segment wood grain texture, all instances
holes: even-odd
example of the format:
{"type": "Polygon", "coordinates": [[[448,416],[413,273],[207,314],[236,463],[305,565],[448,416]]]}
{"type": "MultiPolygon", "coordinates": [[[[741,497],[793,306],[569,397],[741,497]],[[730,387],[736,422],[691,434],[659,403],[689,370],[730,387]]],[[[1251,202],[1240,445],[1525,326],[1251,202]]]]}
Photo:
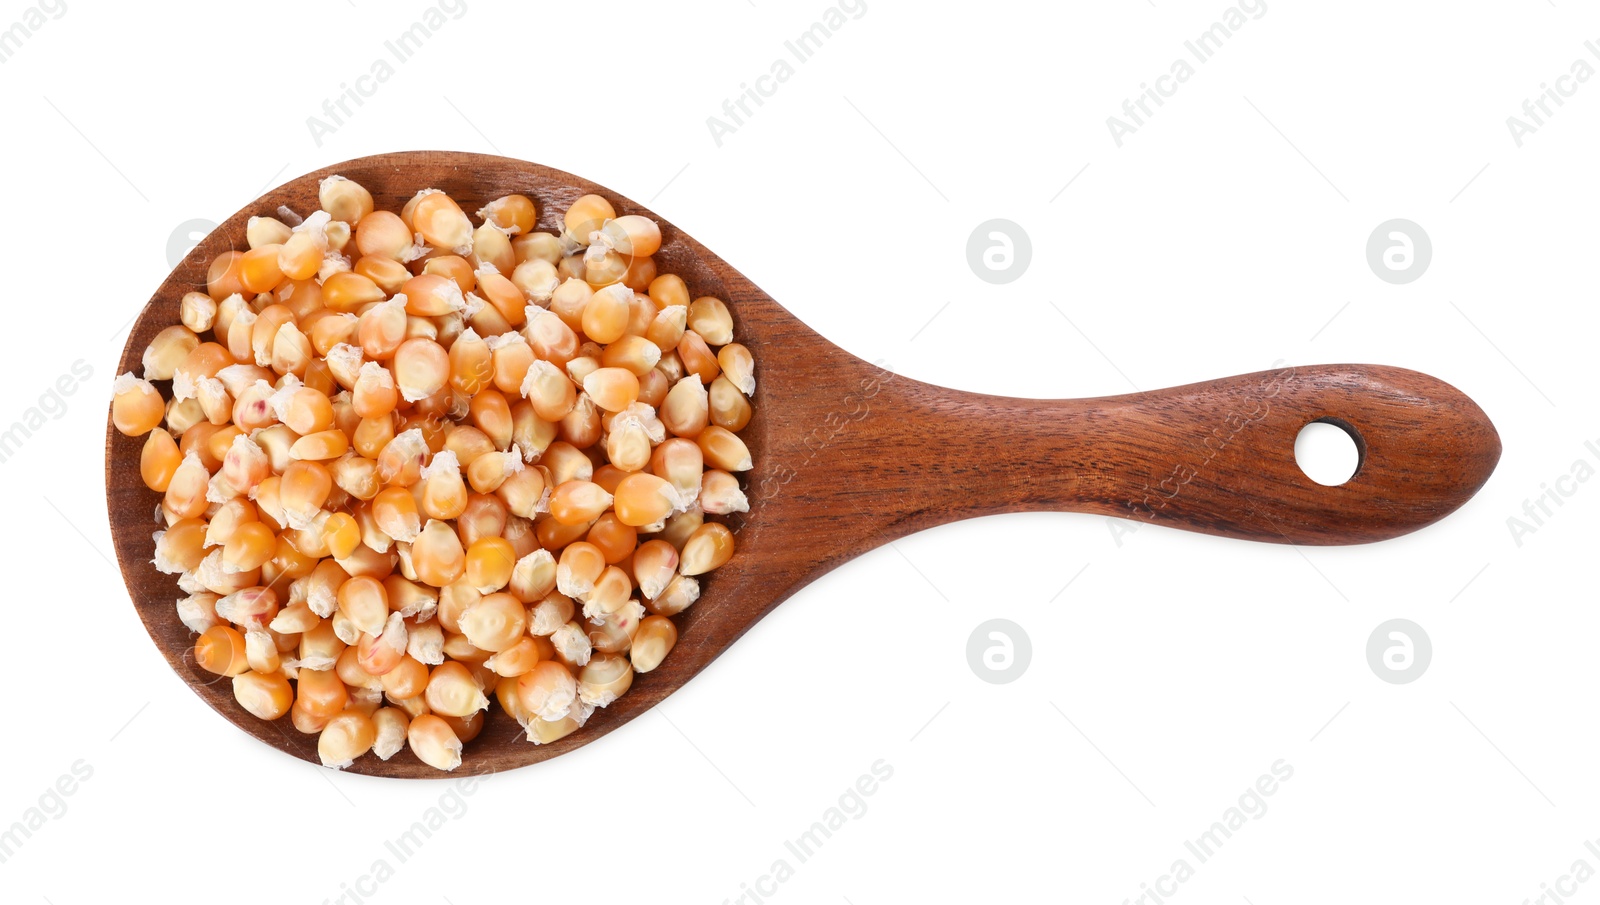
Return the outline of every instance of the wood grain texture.
{"type": "MultiPolygon", "coordinates": [[[[303,215],[317,208],[317,182],[336,172],[367,186],[380,208],[396,210],[420,187],[442,188],[470,212],[503,193],[524,192],[539,203],[539,229],[559,230],[559,213],[584,192],[602,193],[620,212],[649,215],[662,225],[661,271],[681,274],[694,294],[727,299],[736,321],[736,336],[757,358],[756,414],[743,433],[756,465],[746,476],[752,511],[731,521],[739,546],[731,562],[707,577],[701,600],[678,618],[680,642],[658,670],[636,678],[631,691],[562,741],[535,747],[497,706],[465,755],[464,770],[495,771],[527,765],[598,740],[682,686],[770,610],[812,580],[850,558],[922,528],[980,515],[1027,510],[1074,511],[1116,516],[1243,539],[1300,544],[1345,544],[1382,540],[1418,529],[1454,511],[1479,489],[1498,462],[1499,438],[1487,417],[1471,400],[1443,381],[1404,369],[1366,365],[1296,367],[1132,395],[1072,400],[1028,400],[963,393],[900,377],[853,357],[807,328],[742,275],[655,213],[605,188],[556,170],[508,158],[453,152],[403,152],[348,161],[292,180],[244,207],[195,248],[158,289],[132,328],[117,372],[140,371],[141,352],[159,329],[177,322],[182,293],[204,287],[208,263],[219,253],[244,246],[245,220],[286,205],[303,215]],[[1319,420],[1338,422],[1357,436],[1362,460],[1352,480],[1337,488],[1308,480],[1294,462],[1294,438],[1305,424],[1319,420]]],[[[298,733],[286,719],[264,723],[237,707],[229,683],[194,666],[191,635],[175,615],[176,580],[155,570],[150,560],[158,495],[143,487],[137,467],[141,442],[112,429],[108,411],[106,493],[116,550],[132,601],[159,651],[201,698],[246,733],[315,764],[315,737],[298,733]]],[[[364,774],[418,778],[440,777],[406,751],[387,762],[364,756],[349,769],[364,774]]]]}

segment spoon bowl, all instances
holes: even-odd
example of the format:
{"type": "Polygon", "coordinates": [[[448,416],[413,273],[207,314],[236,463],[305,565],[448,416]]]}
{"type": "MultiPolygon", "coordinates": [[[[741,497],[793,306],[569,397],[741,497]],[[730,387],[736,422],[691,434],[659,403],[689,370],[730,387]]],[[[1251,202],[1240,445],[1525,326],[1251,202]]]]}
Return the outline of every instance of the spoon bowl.
{"type": "MultiPolygon", "coordinates": [[[[622,214],[646,215],[661,225],[660,270],[683,277],[693,297],[712,295],[728,302],[737,336],[755,355],[757,385],[750,424],[741,432],[755,465],[742,476],[751,511],[724,521],[736,533],[736,554],[705,580],[701,599],[677,617],[679,642],[656,670],[636,677],[628,693],[594,714],[583,728],[555,742],[535,746],[505,713],[490,712],[480,735],[463,751],[464,767],[477,773],[526,766],[589,744],[644,712],[692,678],[763,616],[812,580],[853,557],[922,528],[976,516],[1030,510],[1074,511],[1127,518],[1240,539],[1293,544],[1347,544],[1383,540],[1421,528],[1459,508],[1484,484],[1499,458],[1500,440],[1486,415],[1466,396],[1441,380],[1401,368],[1352,364],[1293,367],[1137,394],[1088,399],[1032,400],[971,394],[913,381],[856,358],[809,329],[728,264],[645,207],[579,177],[524,161],[472,153],[421,151],[363,157],[303,175],[263,195],[213,230],[165,279],[134,324],[116,372],[142,373],[141,353],[158,331],[176,322],[183,293],[204,289],[209,262],[230,249],[244,249],[246,220],[286,206],[304,216],[317,208],[319,180],[338,173],[368,188],[379,209],[398,210],[419,188],[441,188],[470,212],[502,194],[522,193],[536,200],[539,230],[560,232],[560,213],[582,194],[601,194],[622,214]],[[1314,483],[1295,464],[1294,441],[1302,426],[1315,421],[1334,422],[1354,438],[1361,456],[1355,475],[1335,488],[1314,483]]],[[[278,749],[317,764],[316,737],[248,714],[234,700],[230,682],[201,669],[193,660],[193,636],[175,615],[176,579],[153,568],[151,539],[160,495],[143,486],[138,465],[143,439],[120,435],[107,421],[106,495],[116,553],[134,606],[162,656],[204,701],[244,731],[278,749]]],[[[364,755],[349,771],[402,778],[440,778],[406,749],[387,761],[364,755]]]]}

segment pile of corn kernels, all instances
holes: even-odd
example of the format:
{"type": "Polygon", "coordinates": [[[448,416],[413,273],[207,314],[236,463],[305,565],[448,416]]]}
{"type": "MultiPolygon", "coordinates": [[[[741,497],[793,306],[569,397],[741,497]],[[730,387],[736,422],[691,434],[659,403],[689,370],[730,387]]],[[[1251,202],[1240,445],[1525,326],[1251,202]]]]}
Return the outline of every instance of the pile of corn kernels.
{"type": "Polygon", "coordinates": [[[371,193],[353,181],[334,175],[320,183],[319,210],[302,219],[288,208],[248,221],[246,252],[226,252],[211,263],[206,291],[183,296],[179,323],[161,331],[143,353],[143,378],[125,373],[115,382],[111,421],[122,434],[145,438],[139,467],[145,485],[161,494],[154,565],[178,578],[177,616],[195,633],[194,663],[231,681],[235,699],[249,713],[317,736],[321,762],[342,768],[370,751],[386,761],[407,745],[432,768],[453,770],[484,723],[491,695],[537,745],[567,736],[661,662],[677,641],[673,617],[699,598],[699,578],[732,556],[734,535],[715,518],[749,510],[736,476],[753,464],[739,432],[750,420],[755,365],[721,299],[691,297],[681,277],[657,273],[660,227],[641,215],[618,216],[604,197],[585,194],[565,212],[561,233],[535,232],[536,203],[524,195],[501,196],[478,211],[478,227],[446,193],[424,189],[397,212],[376,210],[371,193]],[[171,381],[170,402],[150,381],[171,381]]]}

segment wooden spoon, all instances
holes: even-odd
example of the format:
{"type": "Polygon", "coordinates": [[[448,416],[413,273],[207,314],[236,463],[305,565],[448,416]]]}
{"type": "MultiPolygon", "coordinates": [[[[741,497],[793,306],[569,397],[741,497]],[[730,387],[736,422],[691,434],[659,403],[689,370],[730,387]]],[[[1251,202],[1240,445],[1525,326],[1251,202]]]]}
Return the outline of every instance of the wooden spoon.
{"type": "MultiPolygon", "coordinates": [[[[728,522],[738,535],[736,555],[705,581],[703,598],[679,617],[679,643],[657,670],[637,677],[630,691],[565,739],[536,747],[504,713],[490,713],[482,733],[465,751],[464,770],[502,770],[545,760],[596,740],[647,710],[693,677],[770,610],[815,578],[861,553],[917,530],[975,516],[1030,510],[1070,511],[1121,517],[1236,538],[1290,544],[1352,544],[1391,538],[1427,526],[1467,502],[1491,474],[1501,450],[1497,433],[1480,407],[1452,386],[1424,374],[1392,367],[1348,364],[1293,367],[1131,395],[1055,401],[994,397],[941,388],[890,373],[848,354],[805,326],[733,268],[655,213],[590,181],[525,161],[461,152],[404,152],[360,158],[299,177],[255,200],[209,234],[160,286],[133,327],[117,371],[141,373],[141,353],[157,331],[176,322],[183,293],[204,287],[209,261],[227,249],[243,249],[246,220],[286,205],[303,216],[318,208],[318,180],[339,173],[367,187],[381,209],[396,210],[420,188],[444,189],[469,212],[503,193],[523,192],[539,204],[539,229],[560,231],[560,214],[582,193],[601,193],[622,213],[647,214],[662,226],[661,271],[682,275],[694,295],[726,299],[736,319],[736,337],[753,351],[758,367],[753,419],[742,433],[755,459],[745,477],[752,510],[728,522]],[[1353,435],[1361,461],[1349,482],[1333,487],[1312,483],[1295,463],[1294,442],[1301,428],[1314,421],[1334,422],[1353,435]]],[[[230,684],[194,665],[191,634],[175,616],[176,578],[153,569],[151,536],[158,495],[142,486],[138,465],[142,440],[118,434],[107,421],[107,500],[117,555],[138,615],[170,665],[209,704],[250,735],[315,764],[316,737],[250,716],[235,703],[230,684]]],[[[356,760],[352,772],[395,777],[439,777],[407,750],[386,762],[369,755],[356,760]]]]}

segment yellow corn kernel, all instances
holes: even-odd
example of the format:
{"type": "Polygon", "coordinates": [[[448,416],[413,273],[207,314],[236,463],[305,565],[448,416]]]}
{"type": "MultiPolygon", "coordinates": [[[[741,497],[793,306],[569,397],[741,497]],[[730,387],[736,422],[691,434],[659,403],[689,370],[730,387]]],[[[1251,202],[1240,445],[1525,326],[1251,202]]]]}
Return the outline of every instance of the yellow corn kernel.
{"type": "Polygon", "coordinates": [[[590,523],[612,505],[613,497],[591,481],[573,480],[557,485],[552,492],[549,503],[551,517],[568,526],[590,523]]]}
{"type": "Polygon", "coordinates": [[[216,625],[201,633],[195,644],[194,657],[196,664],[203,669],[220,676],[236,677],[249,669],[243,635],[233,628],[225,625],[216,625]]]}
{"type": "Polygon", "coordinates": [[[376,740],[377,730],[371,718],[357,711],[347,710],[333,716],[326,724],[319,735],[317,747],[319,759],[324,766],[340,769],[348,766],[357,758],[371,750],[376,740]]]}
{"type": "Polygon", "coordinates": [[[112,421],[117,430],[128,436],[142,436],[159,426],[166,412],[166,403],[149,381],[136,377],[130,372],[117,378],[113,386],[112,421]]]}
{"type": "Polygon", "coordinates": [[[248,712],[260,719],[271,721],[276,720],[287,714],[293,702],[293,692],[287,678],[282,671],[266,672],[247,671],[233,676],[232,687],[236,701],[248,712]]]}
{"type": "Polygon", "coordinates": [[[677,638],[677,628],[670,619],[660,615],[650,615],[641,620],[639,628],[630,646],[629,657],[634,672],[645,673],[652,671],[658,666],[675,645],[677,638]]]}
{"type": "Polygon", "coordinates": [[[654,523],[670,515],[678,502],[679,496],[673,485],[661,477],[645,472],[637,472],[623,479],[619,485],[614,500],[616,516],[622,523],[636,528],[654,523]]]}
{"type": "Polygon", "coordinates": [[[411,214],[411,223],[416,232],[420,234],[428,244],[436,248],[453,250],[464,253],[470,250],[473,229],[470,220],[455,201],[441,191],[428,190],[416,199],[411,214]]]}
{"type": "Polygon", "coordinates": [[[730,529],[719,523],[707,522],[694,532],[684,546],[679,572],[686,576],[696,576],[717,568],[727,562],[733,553],[734,539],[730,529]]]}
{"type": "Polygon", "coordinates": [[[465,567],[465,554],[455,530],[446,522],[430,519],[412,544],[411,555],[418,580],[433,587],[442,588],[463,576],[465,567]]]}
{"type": "Polygon", "coordinates": [[[727,429],[720,426],[713,425],[707,427],[697,435],[696,440],[707,463],[717,468],[732,472],[747,471],[752,467],[751,455],[743,440],[727,429]]]}
{"type": "Polygon", "coordinates": [[[631,405],[637,399],[639,387],[638,378],[629,370],[619,367],[603,367],[589,373],[582,381],[585,393],[602,409],[608,412],[619,412],[631,405]]]}
{"type": "Polygon", "coordinates": [[[151,490],[164,493],[167,489],[182,460],[182,456],[171,434],[158,426],[149,432],[140,454],[140,474],[145,485],[151,490]]]}

